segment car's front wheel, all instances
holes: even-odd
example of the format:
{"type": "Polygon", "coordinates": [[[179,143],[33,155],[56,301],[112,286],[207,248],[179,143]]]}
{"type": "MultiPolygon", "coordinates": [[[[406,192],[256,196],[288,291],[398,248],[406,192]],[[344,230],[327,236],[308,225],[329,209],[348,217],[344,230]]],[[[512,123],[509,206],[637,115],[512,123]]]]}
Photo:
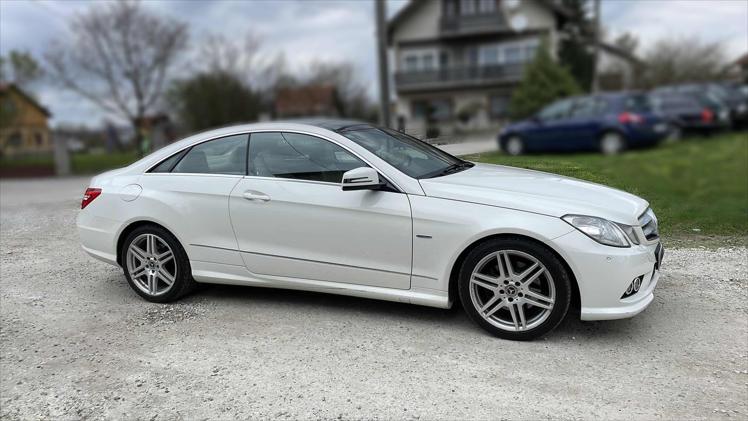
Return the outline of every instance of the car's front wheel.
{"type": "Polygon", "coordinates": [[[538,243],[519,237],[504,237],[490,240],[478,245],[466,256],[459,274],[459,294],[463,307],[471,319],[486,330],[501,338],[515,340],[531,340],[551,331],[562,321],[568,311],[571,295],[571,282],[565,267],[551,251],[538,243]]]}
{"type": "Polygon", "coordinates": [[[159,226],[151,225],[135,228],[125,239],[121,253],[124,272],[129,284],[134,291],[148,301],[161,303],[173,301],[190,292],[196,284],[192,277],[189,261],[184,250],[176,238],[169,232],[159,226]]]}

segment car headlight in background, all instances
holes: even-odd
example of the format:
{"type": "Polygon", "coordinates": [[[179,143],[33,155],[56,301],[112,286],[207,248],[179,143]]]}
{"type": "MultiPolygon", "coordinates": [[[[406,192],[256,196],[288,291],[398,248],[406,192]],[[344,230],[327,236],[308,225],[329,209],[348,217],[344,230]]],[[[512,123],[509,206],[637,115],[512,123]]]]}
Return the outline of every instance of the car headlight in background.
{"type": "Polygon", "coordinates": [[[565,215],[562,219],[586,235],[599,243],[610,246],[617,247],[630,247],[629,237],[633,242],[636,238],[632,227],[620,225],[602,218],[579,215],[565,215]],[[629,228],[630,234],[624,231],[629,228]]]}

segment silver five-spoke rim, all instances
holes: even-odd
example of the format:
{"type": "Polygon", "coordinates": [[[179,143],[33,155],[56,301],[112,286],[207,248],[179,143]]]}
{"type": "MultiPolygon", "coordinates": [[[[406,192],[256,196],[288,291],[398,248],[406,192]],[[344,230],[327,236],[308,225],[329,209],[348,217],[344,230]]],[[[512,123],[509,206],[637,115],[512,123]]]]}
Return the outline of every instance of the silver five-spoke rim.
{"type": "Polygon", "coordinates": [[[132,241],[128,248],[126,258],[127,270],[133,282],[140,290],[149,295],[156,296],[163,294],[169,291],[173,285],[177,275],[177,268],[174,253],[168,244],[161,238],[153,234],[141,234],[132,241]]]}
{"type": "Polygon", "coordinates": [[[503,330],[516,332],[530,330],[543,323],[550,315],[553,309],[556,297],[555,286],[550,273],[540,261],[527,253],[515,250],[502,250],[487,255],[475,267],[470,278],[470,296],[474,307],[486,321],[503,330]]]}

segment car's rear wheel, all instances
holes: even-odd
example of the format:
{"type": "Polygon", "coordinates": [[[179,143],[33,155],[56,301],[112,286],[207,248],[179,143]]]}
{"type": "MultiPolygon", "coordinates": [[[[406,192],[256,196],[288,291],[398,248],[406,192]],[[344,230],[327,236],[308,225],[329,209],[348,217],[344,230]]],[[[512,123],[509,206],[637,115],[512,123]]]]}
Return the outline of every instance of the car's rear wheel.
{"type": "Polygon", "coordinates": [[[677,124],[672,124],[669,128],[667,139],[670,142],[677,142],[681,140],[683,135],[683,129],[677,124]]]}
{"type": "Polygon", "coordinates": [[[568,311],[571,295],[571,282],[565,267],[552,252],[540,244],[519,237],[508,237],[490,240],[479,245],[469,252],[462,265],[459,276],[459,295],[466,312],[472,320],[489,332],[501,338],[515,340],[531,340],[551,331],[562,321],[568,311]]]}
{"type": "Polygon", "coordinates": [[[508,155],[515,156],[522,155],[525,151],[525,145],[524,141],[521,137],[517,136],[512,136],[508,138],[504,145],[504,150],[508,155]]]}
{"type": "Polygon", "coordinates": [[[622,134],[615,132],[607,132],[602,135],[599,144],[600,152],[606,155],[615,155],[620,153],[624,151],[626,147],[626,143],[625,139],[622,134]]]}
{"type": "Polygon", "coordinates": [[[130,233],[123,243],[122,258],[124,273],[131,288],[142,297],[148,301],[160,303],[174,301],[192,290],[196,284],[192,277],[189,261],[184,250],[176,238],[166,230],[158,226],[148,225],[137,228],[130,233]]]}

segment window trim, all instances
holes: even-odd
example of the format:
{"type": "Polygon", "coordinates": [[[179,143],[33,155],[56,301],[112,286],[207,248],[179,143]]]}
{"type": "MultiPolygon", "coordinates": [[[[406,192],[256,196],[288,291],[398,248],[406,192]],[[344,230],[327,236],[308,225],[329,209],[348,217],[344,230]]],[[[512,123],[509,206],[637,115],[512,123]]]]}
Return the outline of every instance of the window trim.
{"type": "MultiPolygon", "coordinates": [[[[272,179],[278,181],[307,182],[340,186],[341,183],[321,182],[310,180],[298,180],[272,177],[272,178],[248,175],[248,171],[245,168],[245,175],[218,174],[204,173],[174,173],[170,172],[164,173],[150,171],[160,164],[160,163],[176,154],[180,153],[193,147],[212,140],[243,134],[248,136],[248,144],[246,160],[246,165],[248,165],[249,153],[249,145],[252,133],[283,132],[308,135],[328,141],[344,149],[374,169],[395,189],[397,193],[404,193],[404,189],[394,182],[380,169],[369,160],[339,142],[324,135],[307,131],[296,129],[276,129],[270,129],[242,130],[214,136],[185,146],[174,152],[150,166],[141,174],[145,176],[180,176],[187,175],[210,176],[272,179]]],[[[407,174],[401,173],[405,176],[411,178],[407,174]]]]}

